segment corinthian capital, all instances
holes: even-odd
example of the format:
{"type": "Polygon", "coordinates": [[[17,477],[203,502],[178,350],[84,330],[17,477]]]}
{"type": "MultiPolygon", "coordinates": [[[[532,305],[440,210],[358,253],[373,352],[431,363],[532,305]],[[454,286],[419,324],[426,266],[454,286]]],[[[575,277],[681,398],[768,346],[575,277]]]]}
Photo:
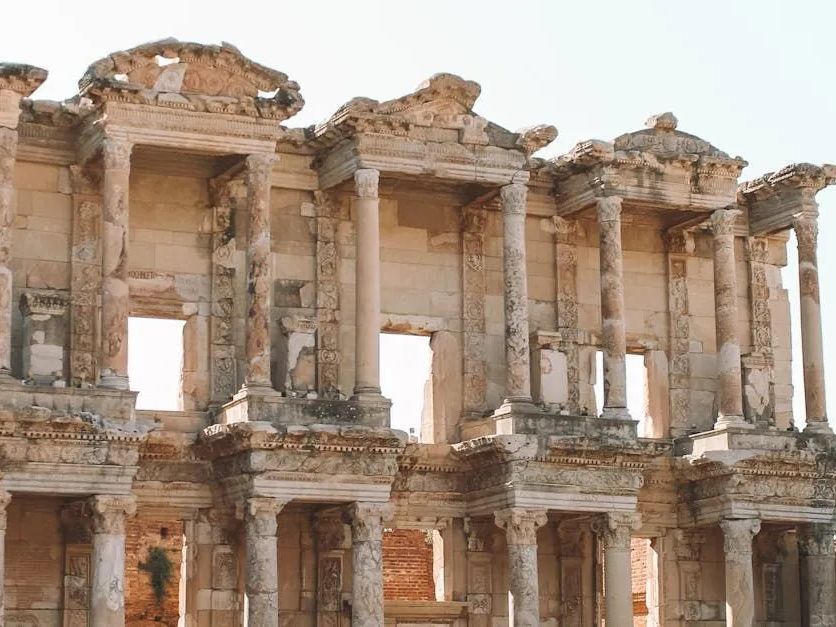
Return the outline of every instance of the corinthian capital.
{"type": "Polygon", "coordinates": [[[605,515],[593,523],[593,530],[601,539],[605,548],[612,548],[629,550],[631,544],[632,532],[638,530],[641,525],[641,514],[625,512],[612,512],[605,515]]]}
{"type": "Polygon", "coordinates": [[[495,512],[495,524],[505,530],[508,545],[537,545],[536,533],[538,529],[546,524],[547,520],[546,510],[535,510],[519,508],[509,508],[495,512]]]}
{"type": "Polygon", "coordinates": [[[712,230],[715,235],[729,235],[734,233],[734,229],[737,217],[741,214],[740,209],[730,208],[716,210],[711,216],[711,222],[712,230]]]}
{"type": "Polygon", "coordinates": [[[726,519],[719,522],[724,535],[724,550],[727,555],[751,555],[752,551],[752,541],[754,537],[760,530],[761,522],[757,519],[726,519]]]}
{"type": "Polygon", "coordinates": [[[797,537],[799,552],[802,556],[832,556],[834,553],[834,537],[836,534],[836,526],[829,523],[808,523],[810,524],[799,525],[797,537]]]}
{"type": "Polygon", "coordinates": [[[355,189],[357,197],[372,199],[378,198],[379,176],[379,171],[375,169],[359,169],[354,172],[355,189]]]}
{"type": "Polygon", "coordinates": [[[277,531],[278,524],[277,517],[287,502],[279,499],[265,497],[254,497],[246,500],[244,514],[244,518],[247,529],[247,533],[257,536],[275,536],[277,531]]]}
{"type": "Polygon", "coordinates": [[[126,518],[134,516],[136,512],[136,497],[128,496],[98,495],[90,498],[87,502],[87,512],[91,517],[93,532],[97,534],[124,535],[126,518]]]}
{"type": "Polygon", "coordinates": [[[350,506],[349,511],[353,541],[381,541],[384,522],[390,520],[394,514],[392,503],[379,503],[357,502],[350,506]]]}
{"type": "Polygon", "coordinates": [[[816,254],[818,231],[818,227],[817,218],[805,216],[797,218],[793,221],[793,226],[796,236],[798,249],[800,258],[805,260],[814,259],[816,254]]]}
{"type": "Polygon", "coordinates": [[[130,168],[130,161],[133,144],[130,141],[113,138],[105,138],[102,143],[102,150],[105,169],[126,170],[130,168]]]}
{"type": "Polygon", "coordinates": [[[3,489],[0,489],[0,531],[5,531],[7,524],[7,513],[6,511],[8,506],[11,501],[12,495],[7,491],[3,489]]]}
{"type": "Polygon", "coordinates": [[[597,199],[597,213],[599,222],[611,222],[620,220],[623,200],[620,196],[606,196],[597,199]]]}
{"type": "Polygon", "coordinates": [[[502,187],[500,191],[501,206],[503,214],[510,214],[525,215],[526,209],[527,186],[521,183],[512,183],[502,187]]]}

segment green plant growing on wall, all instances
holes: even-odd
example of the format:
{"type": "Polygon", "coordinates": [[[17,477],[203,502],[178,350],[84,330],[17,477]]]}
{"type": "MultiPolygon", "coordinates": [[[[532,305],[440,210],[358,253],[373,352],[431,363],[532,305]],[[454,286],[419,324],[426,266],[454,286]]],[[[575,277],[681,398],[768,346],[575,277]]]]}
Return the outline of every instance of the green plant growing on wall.
{"type": "Polygon", "coordinates": [[[165,550],[160,547],[149,548],[147,560],[138,564],[139,569],[149,573],[151,583],[157,603],[160,604],[165,596],[165,590],[167,585],[171,578],[171,572],[172,564],[165,550]]]}

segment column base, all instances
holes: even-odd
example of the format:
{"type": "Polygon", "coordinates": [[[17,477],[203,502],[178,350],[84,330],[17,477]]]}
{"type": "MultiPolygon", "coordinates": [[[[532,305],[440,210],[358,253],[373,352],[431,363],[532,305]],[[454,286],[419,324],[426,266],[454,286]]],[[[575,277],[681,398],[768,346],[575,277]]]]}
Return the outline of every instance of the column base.
{"type": "Polygon", "coordinates": [[[382,395],[380,387],[359,387],[354,389],[353,393],[349,400],[378,402],[386,398],[382,395]]]}
{"type": "Polygon", "coordinates": [[[713,429],[716,430],[720,430],[730,428],[754,429],[755,425],[746,421],[742,415],[729,415],[727,416],[720,416],[715,423],[713,429]]]}
{"type": "Polygon", "coordinates": [[[494,411],[494,416],[512,413],[524,414],[525,413],[542,413],[543,409],[535,405],[530,397],[509,397],[504,399],[502,404],[494,411]]]}
{"type": "Polygon", "coordinates": [[[101,374],[98,387],[117,390],[130,390],[128,375],[105,374],[101,374]]]}
{"type": "Polygon", "coordinates": [[[281,393],[273,388],[271,384],[251,383],[247,383],[245,382],[239,390],[233,395],[233,399],[238,399],[250,396],[281,396],[281,393]]]}
{"type": "Polygon", "coordinates": [[[22,381],[12,376],[10,371],[6,369],[0,369],[0,387],[18,386],[22,385],[22,381]]]}
{"type": "Polygon", "coordinates": [[[833,429],[826,420],[824,421],[818,421],[808,422],[804,429],[804,433],[821,434],[833,434],[833,429]]]}
{"type": "Polygon", "coordinates": [[[626,407],[604,407],[600,417],[602,419],[629,420],[633,419],[626,407]]]}

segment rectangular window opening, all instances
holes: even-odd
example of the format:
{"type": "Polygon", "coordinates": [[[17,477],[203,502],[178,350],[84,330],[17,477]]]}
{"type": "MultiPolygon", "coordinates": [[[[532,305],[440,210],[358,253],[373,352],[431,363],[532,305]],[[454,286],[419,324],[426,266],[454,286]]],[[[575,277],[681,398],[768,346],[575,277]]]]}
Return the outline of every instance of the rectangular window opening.
{"type": "Polygon", "coordinates": [[[380,340],[380,361],[382,394],[392,401],[391,416],[391,427],[408,433],[411,439],[427,441],[427,434],[432,432],[432,384],[430,367],[432,354],[429,336],[382,333],[380,340]]]}
{"type": "MultiPolygon", "coordinates": [[[[643,434],[644,425],[648,410],[647,400],[648,396],[648,377],[643,354],[626,354],[626,373],[627,403],[629,412],[633,420],[639,420],[638,433],[643,434]]],[[[603,411],[604,401],[604,382],[603,351],[597,350],[595,357],[595,399],[599,414],[603,411]]]]}
{"type": "Polygon", "coordinates": [[[145,410],[178,411],[183,409],[182,386],[183,352],[183,333],[185,320],[141,317],[129,317],[129,329],[128,372],[131,389],[139,392],[136,409],[145,410]]]}

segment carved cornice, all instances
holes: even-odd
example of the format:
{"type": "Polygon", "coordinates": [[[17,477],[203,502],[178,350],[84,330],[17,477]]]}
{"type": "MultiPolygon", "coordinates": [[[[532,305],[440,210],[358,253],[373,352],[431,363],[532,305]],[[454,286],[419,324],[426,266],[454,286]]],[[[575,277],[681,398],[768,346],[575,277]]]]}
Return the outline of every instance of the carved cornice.
{"type": "Polygon", "coordinates": [[[48,75],[47,70],[34,66],[22,64],[0,62],[0,90],[8,90],[16,93],[21,97],[28,97],[45,81],[48,75]]]}

